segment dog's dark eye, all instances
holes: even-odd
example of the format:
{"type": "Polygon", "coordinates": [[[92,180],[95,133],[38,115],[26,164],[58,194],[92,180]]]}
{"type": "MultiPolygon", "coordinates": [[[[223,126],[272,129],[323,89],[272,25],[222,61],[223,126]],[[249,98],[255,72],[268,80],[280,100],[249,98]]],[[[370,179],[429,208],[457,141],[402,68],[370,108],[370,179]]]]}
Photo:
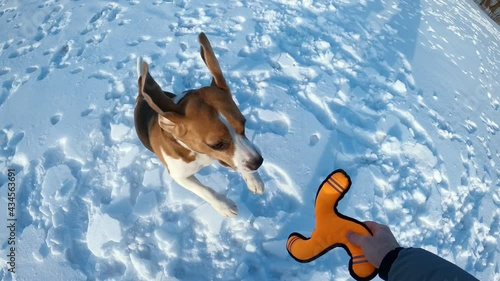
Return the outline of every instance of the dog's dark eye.
{"type": "Polygon", "coordinates": [[[223,141],[220,142],[212,145],[208,145],[214,150],[223,150],[227,149],[228,145],[228,144],[223,141]]]}

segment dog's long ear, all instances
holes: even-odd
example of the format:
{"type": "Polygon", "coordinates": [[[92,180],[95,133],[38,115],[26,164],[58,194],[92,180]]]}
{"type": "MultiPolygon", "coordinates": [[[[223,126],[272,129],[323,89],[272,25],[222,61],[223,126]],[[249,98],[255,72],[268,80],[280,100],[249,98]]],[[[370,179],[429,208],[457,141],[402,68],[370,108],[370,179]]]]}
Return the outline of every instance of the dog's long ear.
{"type": "Polygon", "coordinates": [[[206,35],[202,31],[199,35],[198,39],[201,46],[200,50],[201,56],[207,66],[213,77],[212,84],[214,84],[218,87],[225,90],[229,90],[225,79],[220,68],[218,61],[214,53],[210,43],[206,35]]]}
{"type": "Polygon", "coordinates": [[[148,71],[148,65],[139,58],[137,64],[137,70],[139,78],[138,83],[139,91],[151,108],[160,115],[158,119],[159,125],[165,130],[176,134],[177,135],[182,135],[186,132],[180,121],[184,117],[179,107],[170,99],[164,94],[161,88],[151,76],[148,71]]]}
{"type": "Polygon", "coordinates": [[[146,100],[151,107],[159,114],[170,112],[181,114],[180,108],[169,98],[164,94],[161,88],[151,76],[148,70],[148,64],[141,59],[143,58],[139,58],[137,62],[137,70],[139,78],[138,84],[139,88],[139,91],[146,100]]]}
{"type": "Polygon", "coordinates": [[[180,122],[183,116],[181,115],[173,115],[176,113],[169,113],[166,115],[158,115],[158,122],[161,128],[165,131],[170,133],[177,138],[179,138],[183,136],[187,133],[187,130],[183,123],[184,122],[180,122]]]}

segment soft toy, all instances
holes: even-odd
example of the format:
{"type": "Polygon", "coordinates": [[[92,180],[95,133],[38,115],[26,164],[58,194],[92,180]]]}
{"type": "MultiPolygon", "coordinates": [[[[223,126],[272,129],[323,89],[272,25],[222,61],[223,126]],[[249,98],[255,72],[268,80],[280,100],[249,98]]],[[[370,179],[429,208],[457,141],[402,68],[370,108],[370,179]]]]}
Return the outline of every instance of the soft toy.
{"type": "Polygon", "coordinates": [[[357,280],[370,280],[375,277],[377,273],[377,269],[367,261],[361,248],[354,245],[349,242],[346,237],[348,232],[352,232],[364,235],[372,235],[371,231],[362,223],[355,219],[345,216],[338,212],[337,207],[338,203],[348,191],[351,185],[351,181],[348,175],[342,170],[336,170],[327,177],[320,186],[317,193],[315,203],[315,207],[316,227],[309,239],[298,233],[293,233],[289,236],[286,247],[290,255],[296,260],[303,263],[312,261],[334,248],[341,247],[345,249],[351,258],[349,262],[349,271],[352,277],[357,280]]]}

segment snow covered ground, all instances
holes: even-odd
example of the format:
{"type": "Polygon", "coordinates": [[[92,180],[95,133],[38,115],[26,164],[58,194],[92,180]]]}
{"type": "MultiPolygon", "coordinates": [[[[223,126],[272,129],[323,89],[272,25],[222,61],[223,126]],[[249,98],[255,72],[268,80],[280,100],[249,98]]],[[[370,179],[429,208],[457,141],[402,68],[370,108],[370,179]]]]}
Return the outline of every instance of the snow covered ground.
{"type": "Polygon", "coordinates": [[[340,202],[339,211],[361,220],[375,220],[389,225],[403,246],[423,247],[454,262],[482,280],[500,280],[500,218],[500,30],[472,0],[375,0],[345,1],[231,0],[227,1],[175,0],[136,1],[2,0],[0,8],[0,280],[350,280],[345,252],[338,248],[309,264],[298,264],[286,253],[285,242],[291,231],[309,235],[314,227],[313,202],[319,184],[333,169],[344,168],[353,178],[352,191],[340,202]],[[237,102],[248,121],[247,135],[261,148],[265,161],[260,171],[267,188],[262,196],[251,194],[238,174],[216,164],[201,171],[199,180],[227,195],[239,205],[239,215],[233,219],[222,219],[208,205],[173,182],[155,156],[141,145],[133,127],[133,109],[137,88],[134,60],[140,55],[151,63],[151,72],[164,89],[179,92],[209,84],[210,76],[199,56],[198,32],[207,33],[237,102]],[[8,191],[8,168],[16,171],[16,275],[12,275],[9,270],[8,191]]]}

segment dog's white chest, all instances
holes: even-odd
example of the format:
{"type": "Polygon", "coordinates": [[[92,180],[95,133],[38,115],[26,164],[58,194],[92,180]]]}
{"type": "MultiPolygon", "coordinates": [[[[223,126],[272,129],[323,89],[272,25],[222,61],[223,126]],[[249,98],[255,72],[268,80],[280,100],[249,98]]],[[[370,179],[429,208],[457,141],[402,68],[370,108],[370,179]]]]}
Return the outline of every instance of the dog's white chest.
{"type": "Polygon", "coordinates": [[[202,168],[206,166],[210,165],[216,160],[208,155],[202,154],[197,154],[193,152],[191,153],[195,154],[195,160],[191,162],[187,163],[181,159],[177,159],[170,157],[162,148],[161,150],[162,156],[164,160],[167,164],[170,175],[174,178],[186,178],[198,172],[202,168]]]}

